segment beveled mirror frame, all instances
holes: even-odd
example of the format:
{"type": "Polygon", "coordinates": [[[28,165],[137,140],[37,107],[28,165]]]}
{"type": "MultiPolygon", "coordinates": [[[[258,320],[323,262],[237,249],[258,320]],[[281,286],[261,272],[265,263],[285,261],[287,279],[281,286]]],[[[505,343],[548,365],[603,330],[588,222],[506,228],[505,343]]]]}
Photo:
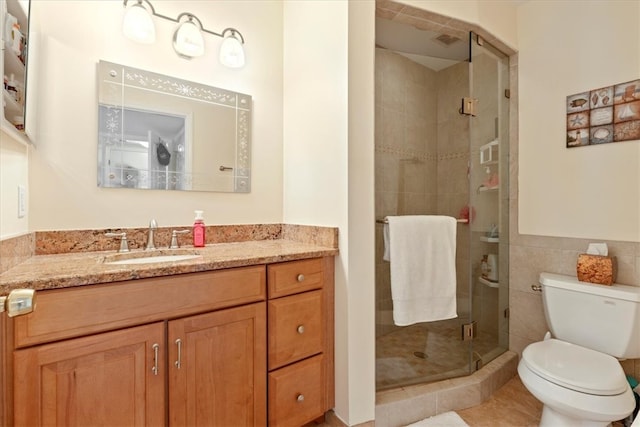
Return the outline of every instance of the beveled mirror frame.
{"type": "MultiPolygon", "coordinates": [[[[151,186],[126,185],[120,177],[110,179],[112,174],[107,173],[108,161],[105,154],[106,148],[124,144],[125,125],[123,118],[126,110],[141,110],[140,102],[135,105],[127,105],[127,89],[145,91],[156,94],[166,95],[169,105],[174,96],[177,101],[192,100],[195,105],[203,103],[218,108],[235,110],[235,128],[234,141],[226,141],[235,145],[229,149],[235,153],[234,165],[216,164],[213,158],[207,170],[173,172],[165,177],[166,182],[172,182],[163,189],[250,193],[251,181],[251,127],[252,97],[248,95],[135,68],[100,60],[98,64],[98,106],[107,116],[108,126],[99,125],[98,138],[98,186],[116,188],[136,188],[161,189],[151,186]],[[228,185],[216,185],[214,174],[228,174],[233,173],[233,178],[228,185]]],[[[207,133],[207,141],[194,137],[193,144],[204,144],[217,136],[216,129],[210,129],[207,133]]],[[[175,111],[159,111],[155,104],[141,108],[150,112],[175,116],[175,111]]],[[[212,122],[213,116],[198,117],[192,112],[189,122],[212,122]]],[[[164,172],[150,169],[146,171],[140,171],[150,175],[164,172]]],[[[101,117],[101,123],[106,118],[101,117]]]]}

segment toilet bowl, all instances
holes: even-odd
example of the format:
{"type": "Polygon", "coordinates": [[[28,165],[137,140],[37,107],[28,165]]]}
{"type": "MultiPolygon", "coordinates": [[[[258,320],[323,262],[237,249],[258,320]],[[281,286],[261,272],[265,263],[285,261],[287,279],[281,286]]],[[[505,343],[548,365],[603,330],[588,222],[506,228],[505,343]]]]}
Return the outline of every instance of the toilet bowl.
{"type": "Polygon", "coordinates": [[[605,427],[614,421],[626,419],[635,409],[635,399],[619,360],[625,358],[634,359],[640,357],[640,287],[617,284],[606,286],[581,282],[575,277],[541,272],[540,280],[545,318],[550,329],[543,341],[533,343],[525,348],[518,366],[518,372],[524,385],[543,405],[540,427],[605,427]]]}
{"type": "Polygon", "coordinates": [[[634,410],[635,402],[632,391],[627,382],[624,372],[616,359],[608,355],[556,339],[549,339],[529,345],[525,350],[518,366],[518,373],[524,385],[544,406],[540,423],[541,427],[557,427],[561,426],[582,427],[608,426],[612,421],[620,420],[628,416],[634,410]]]}

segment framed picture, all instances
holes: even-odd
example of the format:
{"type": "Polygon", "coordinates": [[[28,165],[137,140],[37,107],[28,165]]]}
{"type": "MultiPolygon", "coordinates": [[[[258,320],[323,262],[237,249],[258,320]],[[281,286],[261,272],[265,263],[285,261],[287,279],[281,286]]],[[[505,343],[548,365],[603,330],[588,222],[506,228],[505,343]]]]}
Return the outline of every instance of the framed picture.
{"type": "Polygon", "coordinates": [[[640,139],[640,79],[623,83],[566,96],[566,148],[640,139]]]}

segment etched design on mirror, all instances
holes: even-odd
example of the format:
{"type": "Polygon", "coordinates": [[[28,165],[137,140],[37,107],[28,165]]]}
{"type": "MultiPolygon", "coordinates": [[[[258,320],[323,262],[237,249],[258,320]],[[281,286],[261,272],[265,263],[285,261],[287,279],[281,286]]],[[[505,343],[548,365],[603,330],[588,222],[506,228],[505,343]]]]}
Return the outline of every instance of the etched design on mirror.
{"type": "Polygon", "coordinates": [[[234,107],[236,106],[237,98],[242,95],[213,87],[208,87],[187,82],[181,82],[172,78],[133,71],[125,70],[125,78],[128,85],[142,87],[161,91],[165,93],[188,97],[194,99],[198,99],[210,102],[227,105],[234,107]]]}
{"type": "Polygon", "coordinates": [[[116,188],[242,192],[250,192],[251,152],[251,96],[103,61],[99,61],[98,70],[99,98],[98,171],[98,186],[116,188]]]}

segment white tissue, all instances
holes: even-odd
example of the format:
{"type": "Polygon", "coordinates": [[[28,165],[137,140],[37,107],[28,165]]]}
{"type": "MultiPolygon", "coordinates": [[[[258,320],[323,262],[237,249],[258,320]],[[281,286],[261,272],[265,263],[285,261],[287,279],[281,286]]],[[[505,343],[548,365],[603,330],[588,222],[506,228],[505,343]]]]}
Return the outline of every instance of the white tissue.
{"type": "Polygon", "coordinates": [[[608,254],[608,248],[606,243],[590,243],[587,250],[587,254],[605,256],[609,255],[608,254]]]}

